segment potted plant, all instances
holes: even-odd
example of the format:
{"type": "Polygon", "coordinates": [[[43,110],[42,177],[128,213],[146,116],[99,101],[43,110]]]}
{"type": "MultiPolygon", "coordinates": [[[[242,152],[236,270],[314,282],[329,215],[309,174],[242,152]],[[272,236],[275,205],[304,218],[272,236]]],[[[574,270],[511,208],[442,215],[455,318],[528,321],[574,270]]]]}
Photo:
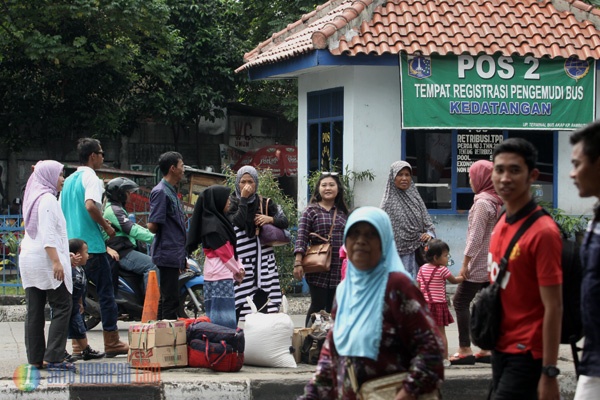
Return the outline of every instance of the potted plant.
{"type": "Polygon", "coordinates": [[[10,231],[4,233],[1,238],[2,243],[4,248],[4,253],[5,259],[0,260],[0,264],[6,266],[16,266],[16,259],[18,254],[18,250],[20,242],[20,237],[16,234],[10,231]],[[5,252],[8,251],[8,253],[5,252]]]}
{"type": "Polygon", "coordinates": [[[569,238],[574,237],[577,242],[581,243],[590,218],[584,215],[575,216],[567,215],[561,208],[550,208],[549,211],[552,216],[559,226],[564,237],[569,238]]]}

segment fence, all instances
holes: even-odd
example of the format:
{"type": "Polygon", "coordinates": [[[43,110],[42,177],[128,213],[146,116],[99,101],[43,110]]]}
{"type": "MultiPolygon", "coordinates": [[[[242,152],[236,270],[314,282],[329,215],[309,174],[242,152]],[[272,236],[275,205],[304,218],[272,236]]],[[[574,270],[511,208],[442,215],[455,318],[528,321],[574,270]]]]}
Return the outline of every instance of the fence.
{"type": "Polygon", "coordinates": [[[1,271],[0,294],[4,295],[9,294],[25,294],[22,288],[18,265],[18,250],[21,239],[24,234],[24,229],[21,215],[0,215],[0,265],[1,271]]]}
{"type": "MultiPolygon", "coordinates": [[[[21,295],[25,293],[22,287],[18,265],[18,257],[19,247],[21,240],[24,235],[24,227],[22,215],[0,215],[0,263],[1,273],[0,288],[0,295],[21,295]]],[[[146,226],[147,218],[150,212],[134,212],[132,220],[142,226],[146,226]]],[[[186,213],[186,229],[189,229],[189,220],[192,213],[186,213]]]]}

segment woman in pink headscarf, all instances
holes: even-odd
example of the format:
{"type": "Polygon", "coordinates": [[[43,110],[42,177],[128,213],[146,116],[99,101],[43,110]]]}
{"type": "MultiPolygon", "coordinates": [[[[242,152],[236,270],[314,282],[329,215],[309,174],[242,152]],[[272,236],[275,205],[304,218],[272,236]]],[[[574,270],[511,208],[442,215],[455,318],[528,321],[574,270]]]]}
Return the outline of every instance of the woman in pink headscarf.
{"type": "Polygon", "coordinates": [[[27,314],[25,324],[25,342],[28,360],[31,365],[40,368],[75,371],[75,365],[64,361],[65,349],[72,304],[72,288],[71,265],[65,218],[56,197],[63,187],[64,179],[63,172],[64,166],[57,161],[47,160],[37,163],[27,183],[24,196],[23,211],[25,226],[25,233],[19,257],[19,266],[26,297],[27,314]],[[45,319],[44,310],[46,302],[50,304],[52,311],[52,318],[49,330],[47,346],[44,333],[45,319]]]}
{"type": "Polygon", "coordinates": [[[454,365],[473,364],[477,362],[491,363],[490,353],[482,351],[474,355],[470,346],[469,326],[470,320],[469,308],[471,302],[479,290],[489,282],[487,267],[487,258],[491,235],[494,226],[501,211],[502,201],[495,191],[492,183],[491,176],[493,168],[493,162],[485,160],[480,160],[472,164],[469,170],[471,188],[475,194],[474,203],[469,212],[468,221],[467,239],[462,266],[459,275],[465,276],[465,281],[458,285],[453,301],[454,307],[456,312],[459,335],[459,351],[450,358],[450,362],[454,365]]]}

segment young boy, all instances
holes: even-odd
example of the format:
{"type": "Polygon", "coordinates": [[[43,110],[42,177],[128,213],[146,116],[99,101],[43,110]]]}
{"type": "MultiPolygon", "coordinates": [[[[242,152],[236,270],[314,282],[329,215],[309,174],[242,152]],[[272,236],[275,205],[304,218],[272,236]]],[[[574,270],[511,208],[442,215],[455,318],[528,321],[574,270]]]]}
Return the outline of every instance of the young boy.
{"type": "Polygon", "coordinates": [[[72,255],[72,268],[73,290],[72,296],[73,304],[69,327],[68,338],[72,339],[72,344],[73,354],[69,356],[67,352],[66,357],[70,363],[81,359],[86,360],[99,359],[104,357],[106,353],[93,350],[88,343],[86,333],[87,329],[82,315],[84,311],[87,280],[82,266],[85,265],[89,258],[88,249],[86,242],[80,239],[71,239],[69,242],[69,250],[72,255]]]}

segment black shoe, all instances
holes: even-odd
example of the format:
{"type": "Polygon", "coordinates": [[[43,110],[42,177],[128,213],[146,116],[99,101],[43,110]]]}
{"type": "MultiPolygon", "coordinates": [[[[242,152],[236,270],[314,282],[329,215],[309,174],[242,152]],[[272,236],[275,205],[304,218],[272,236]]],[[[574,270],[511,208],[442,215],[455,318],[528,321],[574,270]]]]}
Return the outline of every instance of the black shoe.
{"type": "Polygon", "coordinates": [[[100,359],[104,357],[105,357],[105,353],[94,350],[88,345],[82,352],[82,357],[84,361],[95,359],[100,359]]]}
{"type": "Polygon", "coordinates": [[[69,354],[67,350],[65,350],[64,359],[62,360],[68,363],[72,363],[76,362],[79,358],[77,356],[69,354]]]}

